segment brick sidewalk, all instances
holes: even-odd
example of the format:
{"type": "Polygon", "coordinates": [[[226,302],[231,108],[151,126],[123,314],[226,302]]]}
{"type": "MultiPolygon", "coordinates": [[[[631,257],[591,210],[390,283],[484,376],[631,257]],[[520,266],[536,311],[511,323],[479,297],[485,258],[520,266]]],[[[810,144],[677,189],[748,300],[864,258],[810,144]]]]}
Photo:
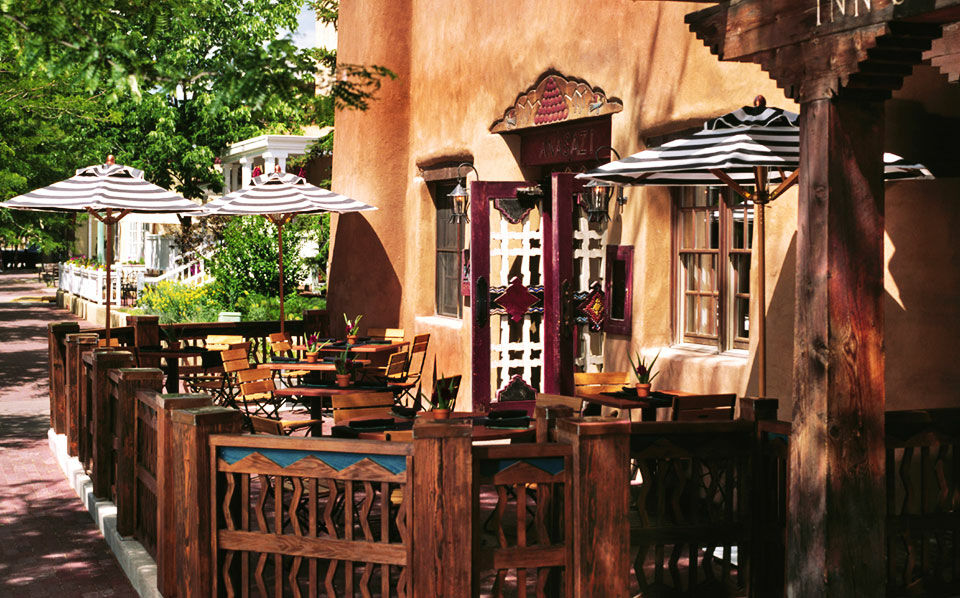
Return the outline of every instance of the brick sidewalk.
{"type": "Polygon", "coordinates": [[[43,597],[72,598],[137,596],[81,501],[67,483],[49,448],[47,437],[49,426],[49,400],[47,392],[47,358],[46,327],[48,322],[75,319],[72,315],[48,303],[15,303],[10,301],[19,296],[51,295],[52,291],[40,284],[36,274],[1,273],[0,278],[0,435],[0,597],[43,597]]]}

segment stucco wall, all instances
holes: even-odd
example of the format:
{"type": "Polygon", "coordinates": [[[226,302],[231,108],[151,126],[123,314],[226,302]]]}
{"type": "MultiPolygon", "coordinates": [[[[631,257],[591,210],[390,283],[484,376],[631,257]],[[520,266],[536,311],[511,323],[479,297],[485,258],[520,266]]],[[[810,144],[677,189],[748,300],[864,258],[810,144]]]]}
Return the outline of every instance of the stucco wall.
{"type": "MultiPolygon", "coordinates": [[[[417,164],[470,155],[483,180],[522,180],[517,136],[490,134],[489,126],[546,71],[581,79],[623,102],[624,110],[612,117],[612,144],[623,156],[643,149],[643,139],[698,125],[705,119],[748,103],[759,93],[772,105],[797,110],[757,66],[719,62],[683,25],[683,15],[699,6],[685,3],[614,1],[601,3],[561,0],[552,3],[491,1],[453,4],[439,0],[407,0],[394,2],[352,1],[341,4],[339,47],[341,61],[382,63],[400,74],[399,80],[387,83],[367,113],[338,113],[334,158],[334,189],[380,206],[380,212],[338,218],[331,268],[330,313],[362,311],[370,326],[401,325],[409,332],[431,332],[431,358],[436,354],[440,371],[470,373],[469,308],[462,321],[434,316],[434,206],[417,164]]],[[[626,209],[610,223],[609,241],[635,246],[633,338],[607,336],[607,370],[627,369],[627,351],[662,352],[663,373],[654,387],[753,395],[756,391],[755,337],[748,352],[715,355],[675,346],[671,318],[670,197],[664,188],[629,189],[626,209]]],[[[888,392],[893,407],[919,372],[946,372],[944,359],[906,355],[890,345],[935,324],[931,309],[956,322],[956,275],[947,278],[953,290],[945,296],[924,289],[932,270],[948,266],[953,253],[941,251],[933,261],[910,241],[931,217],[938,219],[936,242],[949,246],[948,225],[957,222],[956,188],[945,183],[929,194],[929,211],[907,215],[909,199],[921,183],[901,183],[891,189],[888,205],[889,234],[896,249],[890,260],[902,295],[909,288],[910,305],[900,314],[888,312],[888,392]]],[[[793,190],[767,207],[768,396],[781,398],[781,416],[789,418],[793,343],[796,194],[793,190]]],[[[908,85],[901,97],[943,110],[956,104],[924,98],[944,85],[942,79],[927,72],[908,85]]],[[[946,396],[947,383],[956,387],[954,375],[938,377],[936,396],[946,396]]],[[[956,326],[938,330],[942,346],[956,326]]],[[[754,322],[760,306],[755,300],[751,311],[754,322]]],[[[909,138],[893,126],[891,134],[909,138]]]]}

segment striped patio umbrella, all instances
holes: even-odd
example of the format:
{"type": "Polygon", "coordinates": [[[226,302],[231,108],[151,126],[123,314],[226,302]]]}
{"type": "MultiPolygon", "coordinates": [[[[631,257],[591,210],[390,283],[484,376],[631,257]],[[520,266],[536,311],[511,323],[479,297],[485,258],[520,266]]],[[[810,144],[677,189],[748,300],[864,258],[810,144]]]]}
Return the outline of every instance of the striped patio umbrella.
{"type": "Polygon", "coordinates": [[[145,180],[142,171],[128,166],[116,164],[112,155],[107,157],[106,162],[77,170],[73,177],[10,199],[0,205],[6,208],[45,211],[85,211],[106,225],[107,232],[106,255],[106,274],[107,286],[105,335],[108,345],[110,340],[111,277],[113,233],[113,225],[131,212],[154,213],[193,213],[201,211],[201,206],[174,193],[157,186],[145,180]]]}
{"type": "MultiPolygon", "coordinates": [[[[764,97],[758,95],[752,107],[745,107],[707,121],[701,130],[693,134],[604,165],[576,176],[603,184],[624,185],[714,185],[723,184],[753,203],[758,234],[758,294],[763,302],[765,295],[765,229],[764,206],[781,195],[797,182],[799,174],[800,134],[798,123],[799,115],[779,108],[767,107],[764,97]]],[[[887,153],[884,157],[886,179],[931,178],[931,174],[923,165],[910,163],[896,155],[887,153]]],[[[761,397],[766,394],[766,377],[765,306],[762,306],[757,324],[758,344],[758,390],[761,397]]]]}
{"type": "Polygon", "coordinates": [[[374,210],[378,208],[310,184],[302,177],[289,173],[280,172],[278,165],[276,171],[253,178],[250,185],[216,199],[205,205],[203,215],[262,215],[277,226],[279,254],[280,291],[280,329],[284,331],[283,250],[282,237],[282,227],[291,221],[298,214],[333,212],[341,213],[374,210]]]}

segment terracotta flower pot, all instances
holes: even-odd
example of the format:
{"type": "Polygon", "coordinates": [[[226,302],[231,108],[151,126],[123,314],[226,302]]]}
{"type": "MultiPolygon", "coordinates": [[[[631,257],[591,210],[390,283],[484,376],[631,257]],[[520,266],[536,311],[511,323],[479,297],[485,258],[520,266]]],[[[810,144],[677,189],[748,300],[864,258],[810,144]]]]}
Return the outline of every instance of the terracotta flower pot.
{"type": "Polygon", "coordinates": [[[347,335],[346,338],[347,343],[351,345],[356,343],[357,339],[357,335],[347,335]]]}
{"type": "Polygon", "coordinates": [[[436,408],[431,410],[433,414],[434,419],[440,420],[444,420],[449,419],[450,413],[450,409],[440,409],[436,408]]]}
{"type": "Polygon", "coordinates": [[[349,386],[350,382],[351,376],[350,374],[336,374],[335,376],[336,386],[343,388],[349,386]]]}
{"type": "Polygon", "coordinates": [[[638,398],[645,398],[649,396],[650,389],[651,385],[648,383],[636,383],[636,391],[638,398]]]}
{"type": "Polygon", "coordinates": [[[316,363],[318,358],[318,352],[305,352],[305,355],[307,363],[316,363]]]}

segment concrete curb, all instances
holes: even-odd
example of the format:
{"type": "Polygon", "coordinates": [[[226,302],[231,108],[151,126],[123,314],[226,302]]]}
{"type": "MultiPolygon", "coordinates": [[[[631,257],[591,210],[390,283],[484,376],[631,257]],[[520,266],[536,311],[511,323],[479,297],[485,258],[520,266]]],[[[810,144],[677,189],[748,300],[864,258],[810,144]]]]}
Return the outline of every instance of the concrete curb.
{"type": "Polygon", "coordinates": [[[83,469],[78,459],[67,454],[65,435],[57,435],[53,429],[48,429],[49,447],[70,484],[92,517],[117,559],[122,569],[139,595],[144,598],[163,598],[157,589],[157,571],[155,561],[137,540],[121,538],[116,529],[116,507],[111,501],[97,499],[92,492],[92,482],[83,469]]]}

